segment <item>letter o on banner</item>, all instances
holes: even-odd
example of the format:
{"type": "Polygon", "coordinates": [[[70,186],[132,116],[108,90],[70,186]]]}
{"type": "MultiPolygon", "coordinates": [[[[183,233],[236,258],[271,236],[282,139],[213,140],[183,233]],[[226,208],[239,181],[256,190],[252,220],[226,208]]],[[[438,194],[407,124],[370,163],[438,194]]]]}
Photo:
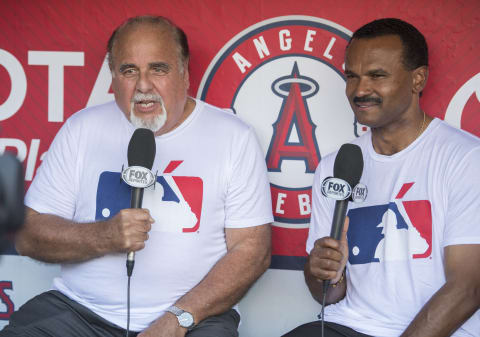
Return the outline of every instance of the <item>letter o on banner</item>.
{"type": "Polygon", "coordinates": [[[6,69],[11,79],[11,91],[6,101],[0,105],[0,121],[6,120],[15,114],[19,110],[23,103],[26,95],[27,86],[26,75],[20,62],[10,53],[0,48],[0,65],[6,69]]]}

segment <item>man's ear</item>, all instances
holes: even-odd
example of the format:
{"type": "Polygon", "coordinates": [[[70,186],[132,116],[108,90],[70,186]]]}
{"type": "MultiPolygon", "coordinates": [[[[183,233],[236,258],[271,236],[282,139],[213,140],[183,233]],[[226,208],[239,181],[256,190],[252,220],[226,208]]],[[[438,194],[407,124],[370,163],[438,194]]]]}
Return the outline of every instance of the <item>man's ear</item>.
{"type": "Polygon", "coordinates": [[[413,77],[412,75],[413,84],[412,89],[414,93],[418,93],[419,94],[422,92],[426,85],[428,78],[429,71],[427,66],[420,66],[413,71],[413,77]]]}
{"type": "Polygon", "coordinates": [[[187,91],[188,90],[190,86],[189,73],[189,62],[188,60],[184,62],[184,79],[186,87],[187,91]]]}

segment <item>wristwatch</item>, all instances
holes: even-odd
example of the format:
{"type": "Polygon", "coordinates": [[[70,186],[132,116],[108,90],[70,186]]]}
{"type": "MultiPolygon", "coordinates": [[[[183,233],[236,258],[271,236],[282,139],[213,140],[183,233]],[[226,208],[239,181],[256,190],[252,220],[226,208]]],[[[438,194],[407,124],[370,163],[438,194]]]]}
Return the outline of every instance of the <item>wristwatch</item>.
{"type": "Polygon", "coordinates": [[[186,328],[187,330],[191,330],[194,326],[195,325],[193,315],[190,313],[181,309],[174,305],[171,305],[167,310],[167,311],[172,313],[177,317],[179,325],[182,327],[186,328]]]}

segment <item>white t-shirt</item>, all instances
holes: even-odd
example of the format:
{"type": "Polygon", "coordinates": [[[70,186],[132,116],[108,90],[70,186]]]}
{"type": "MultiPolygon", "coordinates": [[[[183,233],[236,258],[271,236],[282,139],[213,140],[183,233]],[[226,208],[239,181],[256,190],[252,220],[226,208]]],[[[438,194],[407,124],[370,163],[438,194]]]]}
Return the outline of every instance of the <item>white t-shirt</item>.
{"type": "MultiPolygon", "coordinates": [[[[434,119],[422,135],[405,149],[391,156],[380,155],[373,149],[370,132],[352,142],[362,147],[364,168],[361,180],[369,189],[365,203],[349,203],[350,226],[347,235],[349,247],[349,260],[347,264],[347,295],[339,303],[325,307],[325,320],[348,326],[359,332],[376,336],[399,336],[406,328],[429,299],[445,282],[444,265],[444,248],[449,245],[466,244],[480,244],[480,218],[477,213],[480,208],[480,140],[474,136],[452,127],[438,119],[434,119]]],[[[315,240],[329,235],[335,202],[322,196],[320,189],[323,179],[332,175],[336,152],[321,160],[314,178],[312,217],[307,244],[307,253],[312,250],[315,240]]],[[[477,336],[480,332],[480,313],[478,310],[453,336],[477,336]]],[[[465,261],[473,266],[478,267],[478,261],[465,261]]]]}
{"type": "MultiPolygon", "coordinates": [[[[271,200],[264,156],[259,146],[253,129],[232,114],[197,100],[195,109],[181,125],[169,133],[156,137],[156,155],[152,171],[158,174],[156,185],[144,190],[143,207],[149,209],[154,220],[145,249],[138,251],[131,281],[131,329],[137,331],[144,329],[178,299],[200,282],[216,262],[226,254],[225,228],[238,228],[260,225],[272,222],[271,200]]],[[[130,188],[119,178],[123,166],[127,167],[127,148],[134,128],[115,104],[110,103],[82,110],[67,120],[55,138],[26,196],[26,205],[41,213],[50,213],[78,222],[87,222],[105,220],[115,215],[119,210],[130,207],[130,188]]],[[[61,277],[54,279],[54,288],[108,320],[122,327],[126,327],[127,298],[126,253],[108,255],[81,263],[62,264],[61,277]]]]}

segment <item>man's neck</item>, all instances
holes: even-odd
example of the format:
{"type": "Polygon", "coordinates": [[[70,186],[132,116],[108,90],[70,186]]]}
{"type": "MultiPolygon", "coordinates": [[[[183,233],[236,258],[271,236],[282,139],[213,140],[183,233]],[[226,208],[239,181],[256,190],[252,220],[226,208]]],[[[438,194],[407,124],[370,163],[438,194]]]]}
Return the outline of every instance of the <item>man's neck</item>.
{"type": "Polygon", "coordinates": [[[423,111],[419,110],[415,117],[410,120],[379,128],[372,128],[372,144],[376,153],[384,155],[392,155],[401,151],[407,147],[417,139],[425,130],[433,119],[433,118],[425,114],[423,111]]]}
{"type": "Polygon", "coordinates": [[[190,116],[194,109],[196,105],[196,101],[192,98],[188,96],[186,100],[182,115],[178,121],[172,126],[167,129],[162,128],[156,132],[155,131],[155,136],[159,136],[161,135],[172,131],[178,127],[190,116]]]}

